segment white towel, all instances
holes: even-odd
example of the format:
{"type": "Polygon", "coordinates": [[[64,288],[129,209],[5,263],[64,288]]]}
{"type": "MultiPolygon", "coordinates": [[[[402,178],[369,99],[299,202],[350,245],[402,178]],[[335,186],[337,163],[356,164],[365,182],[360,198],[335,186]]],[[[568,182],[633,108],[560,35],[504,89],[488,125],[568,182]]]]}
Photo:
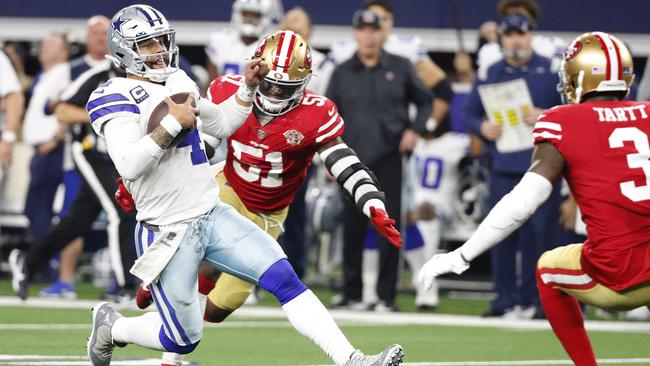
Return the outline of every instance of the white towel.
{"type": "Polygon", "coordinates": [[[139,257],[129,271],[131,273],[141,279],[146,286],[156,281],[161,273],[173,256],[182,241],[188,227],[187,223],[182,224],[170,225],[160,227],[161,231],[157,240],[148,247],[140,258],[139,257]]]}

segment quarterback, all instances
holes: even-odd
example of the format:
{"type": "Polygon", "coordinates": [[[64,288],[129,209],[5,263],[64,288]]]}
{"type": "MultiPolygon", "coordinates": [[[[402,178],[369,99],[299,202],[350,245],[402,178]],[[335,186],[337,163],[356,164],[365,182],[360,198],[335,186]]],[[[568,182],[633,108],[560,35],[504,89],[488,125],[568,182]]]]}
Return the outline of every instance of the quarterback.
{"type": "Polygon", "coordinates": [[[624,43],[609,34],[595,32],[584,34],[574,40],[564,53],[560,74],[560,90],[568,105],[554,107],[541,115],[534,126],[533,135],[535,146],[531,166],[518,185],[495,206],[466,243],[451,253],[433,256],[420,272],[420,279],[428,286],[436,276],[451,272],[459,274],[467,269],[471,260],[499,242],[524,223],[551,193],[553,182],[564,176],[581,211],[587,228],[588,238],[584,243],[568,245],[544,253],[537,263],[537,285],[543,308],[555,334],[576,366],[597,366],[578,301],[609,310],[627,310],[650,305],[650,182],[650,103],[624,101],[633,79],[632,56],[624,43]]]}
{"type": "MultiPolygon", "coordinates": [[[[224,168],[217,175],[221,199],[277,239],[290,204],[305,178],[314,154],[318,152],[325,165],[361,211],[367,215],[377,230],[396,246],[401,244],[400,234],[393,226],[394,222],[386,213],[383,198],[371,173],[361,163],[355,154],[340,138],[344,130],[344,123],[333,102],[306,89],[311,75],[311,50],[301,36],[291,31],[278,31],[262,39],[252,59],[261,59],[273,66],[255,94],[253,111],[241,127],[226,140],[228,152],[224,168]]],[[[243,304],[253,288],[252,284],[224,272],[215,282],[200,275],[199,291],[208,295],[204,319],[211,322],[220,322],[243,304]]],[[[244,82],[244,77],[236,75],[226,75],[215,80],[207,92],[212,102],[220,104],[232,97],[244,82]]],[[[176,365],[181,357],[165,355],[163,365],[176,365]]],[[[145,290],[139,288],[139,307],[148,304],[142,304],[145,290]]]]}
{"type": "Polygon", "coordinates": [[[207,161],[204,144],[197,130],[219,138],[226,138],[248,118],[256,90],[268,72],[270,66],[263,60],[253,60],[247,67],[245,79],[234,94],[218,106],[207,100],[190,95],[184,103],[175,104],[169,96],[182,92],[198,94],[197,86],[177,70],[178,48],[175,43],[175,32],[160,11],[146,5],[132,5],[121,10],[113,17],[109,37],[110,58],[128,73],[126,78],[115,78],[100,86],[92,95],[87,106],[94,131],[106,137],[108,151],[134,200],[137,211],[136,245],[139,258],[130,271],[150,286],[158,312],[135,317],[123,317],[109,303],[100,303],[93,310],[93,325],[87,348],[93,366],[110,364],[114,347],[134,343],[147,348],[185,354],[193,351],[201,340],[203,324],[197,292],[197,271],[199,261],[203,260],[222,271],[254,283],[276,296],[291,323],[297,331],[314,341],[337,365],[370,365],[375,364],[390,365],[399,364],[402,354],[401,346],[393,345],[377,356],[367,356],[352,347],[317,297],[298,279],[277,242],[261,229],[219,200],[219,190],[207,161]],[[152,115],[163,100],[170,112],[152,129],[152,115]],[[178,142],[173,139],[182,132],[185,136],[178,142]],[[191,106],[196,97],[196,107],[191,106]]]}

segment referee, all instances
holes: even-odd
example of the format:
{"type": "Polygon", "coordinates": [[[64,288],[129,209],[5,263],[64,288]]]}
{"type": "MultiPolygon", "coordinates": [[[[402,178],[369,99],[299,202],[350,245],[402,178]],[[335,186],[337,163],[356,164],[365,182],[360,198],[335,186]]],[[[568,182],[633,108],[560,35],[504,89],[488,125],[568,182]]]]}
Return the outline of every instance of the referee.
{"type": "MultiPolygon", "coordinates": [[[[370,10],[359,10],[353,16],[354,34],[358,47],[353,57],[339,66],[332,75],[326,95],[337,105],[346,125],[343,140],[356,151],[361,161],[375,173],[386,195],[386,208],[390,216],[400,216],[401,207],[402,153],[410,153],[420,135],[426,131],[425,125],[432,113],[432,97],[420,80],[408,59],[388,53],[382,49],[383,39],[379,16],[370,10]],[[409,118],[408,109],[411,102],[417,107],[417,114],[412,124],[409,118]]],[[[344,280],[343,297],[332,305],[356,308],[367,304],[361,304],[362,286],[361,270],[363,243],[367,231],[368,223],[364,216],[359,214],[354,204],[347,202],[345,209],[345,220],[343,254],[344,280]]],[[[384,238],[378,238],[380,265],[377,292],[380,301],[375,310],[395,310],[395,303],[399,250],[390,245],[384,238]]]]}
{"type": "Polygon", "coordinates": [[[120,177],[107,153],[105,140],[96,136],[90,129],[89,118],[85,106],[91,93],[97,86],[118,75],[121,71],[115,69],[110,61],[106,60],[79,76],[61,95],[62,102],[55,107],[55,114],[61,123],[73,125],[74,141],[72,147],[72,154],[76,165],[83,178],[81,187],[70,209],[60,222],[49,230],[45,238],[31,246],[25,257],[18,259],[12,269],[15,280],[18,284],[16,290],[19,297],[25,299],[27,295],[27,285],[30,277],[46,264],[54,253],[58,252],[74,239],[89,231],[100,213],[104,211],[108,219],[107,232],[111,266],[122,296],[132,297],[137,284],[135,277],[128,272],[135,259],[135,247],[134,243],[135,215],[123,212],[112,197],[117,188],[116,180],[120,177]]]}

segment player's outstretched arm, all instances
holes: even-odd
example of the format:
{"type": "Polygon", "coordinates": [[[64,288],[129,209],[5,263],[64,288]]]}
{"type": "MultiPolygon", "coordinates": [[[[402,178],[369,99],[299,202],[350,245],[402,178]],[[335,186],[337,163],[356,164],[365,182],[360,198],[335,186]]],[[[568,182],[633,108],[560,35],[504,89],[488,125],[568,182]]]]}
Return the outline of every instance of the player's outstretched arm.
{"type": "Polygon", "coordinates": [[[385,209],[384,193],[379,190],[379,186],[374,174],[361,163],[355,152],[346,145],[340,138],[336,138],[318,148],[320,156],[329,172],[336,178],[338,183],[342,187],[357,206],[371,221],[379,233],[387,239],[394,247],[401,248],[402,240],[399,232],[393,225],[397,222],[389,217],[385,209]]]}
{"type": "Polygon", "coordinates": [[[217,138],[225,138],[229,136],[243,124],[250,113],[252,109],[252,103],[255,92],[265,77],[269,70],[268,65],[262,60],[252,60],[247,67],[245,74],[245,81],[234,95],[226,100],[222,104],[217,105],[204,98],[199,99],[200,116],[203,122],[202,130],[206,133],[217,138]]]}
{"type": "Polygon", "coordinates": [[[468,240],[459,248],[452,252],[445,254],[435,255],[424,265],[419,274],[419,280],[424,282],[427,289],[431,286],[435,277],[451,272],[460,274],[469,268],[469,262],[504,239],[523,224],[550,195],[553,188],[552,182],[556,181],[561,175],[565,165],[562,155],[550,143],[541,143],[534,149],[531,167],[518,184],[498,202],[468,240]]]}

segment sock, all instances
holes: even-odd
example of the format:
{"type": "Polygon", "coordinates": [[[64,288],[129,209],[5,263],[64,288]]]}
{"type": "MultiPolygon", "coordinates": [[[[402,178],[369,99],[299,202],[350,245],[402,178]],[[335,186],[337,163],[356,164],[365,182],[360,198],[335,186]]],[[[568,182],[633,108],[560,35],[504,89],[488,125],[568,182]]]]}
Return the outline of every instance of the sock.
{"type": "Polygon", "coordinates": [[[379,266],[379,251],[377,248],[371,249],[366,248],[363,250],[362,269],[362,301],[366,304],[375,304],[379,301],[376,289],[378,280],[379,266]]]}
{"type": "Polygon", "coordinates": [[[294,328],[302,335],[309,338],[316,344],[338,365],[343,365],[349,360],[350,356],[355,350],[339,328],[330,314],[320,301],[311,290],[307,290],[282,306],[288,319],[294,328]]]}
{"type": "MultiPolygon", "coordinates": [[[[422,305],[437,306],[439,302],[438,289],[438,285],[435,280],[430,290],[425,289],[423,284],[417,281],[417,275],[422,267],[430,257],[436,253],[440,242],[440,220],[435,219],[426,221],[420,220],[415,223],[424,245],[412,248],[406,247],[404,253],[405,258],[412,273],[413,286],[416,291],[416,297],[415,301],[416,305],[422,305]]],[[[409,235],[414,234],[410,230],[409,235]]]]}
{"type": "Polygon", "coordinates": [[[584,327],[584,321],[578,300],[564,293],[549,286],[544,283],[538,269],[536,277],[541,303],[547,318],[555,334],[576,366],[597,366],[596,360],[586,331],[584,327]]]}
{"type": "Polygon", "coordinates": [[[116,320],[111,330],[114,342],[136,344],[146,348],[163,351],[165,350],[159,339],[159,335],[162,324],[162,319],[157,312],[149,312],[137,317],[121,317],[116,320]]]}
{"type": "Polygon", "coordinates": [[[177,366],[181,365],[185,358],[185,356],[181,354],[174,353],[168,352],[163,352],[161,366],[177,366]]]}
{"type": "Polygon", "coordinates": [[[204,295],[208,295],[212,289],[214,289],[216,283],[217,282],[203,275],[199,274],[198,279],[198,285],[199,293],[204,295]]]}

